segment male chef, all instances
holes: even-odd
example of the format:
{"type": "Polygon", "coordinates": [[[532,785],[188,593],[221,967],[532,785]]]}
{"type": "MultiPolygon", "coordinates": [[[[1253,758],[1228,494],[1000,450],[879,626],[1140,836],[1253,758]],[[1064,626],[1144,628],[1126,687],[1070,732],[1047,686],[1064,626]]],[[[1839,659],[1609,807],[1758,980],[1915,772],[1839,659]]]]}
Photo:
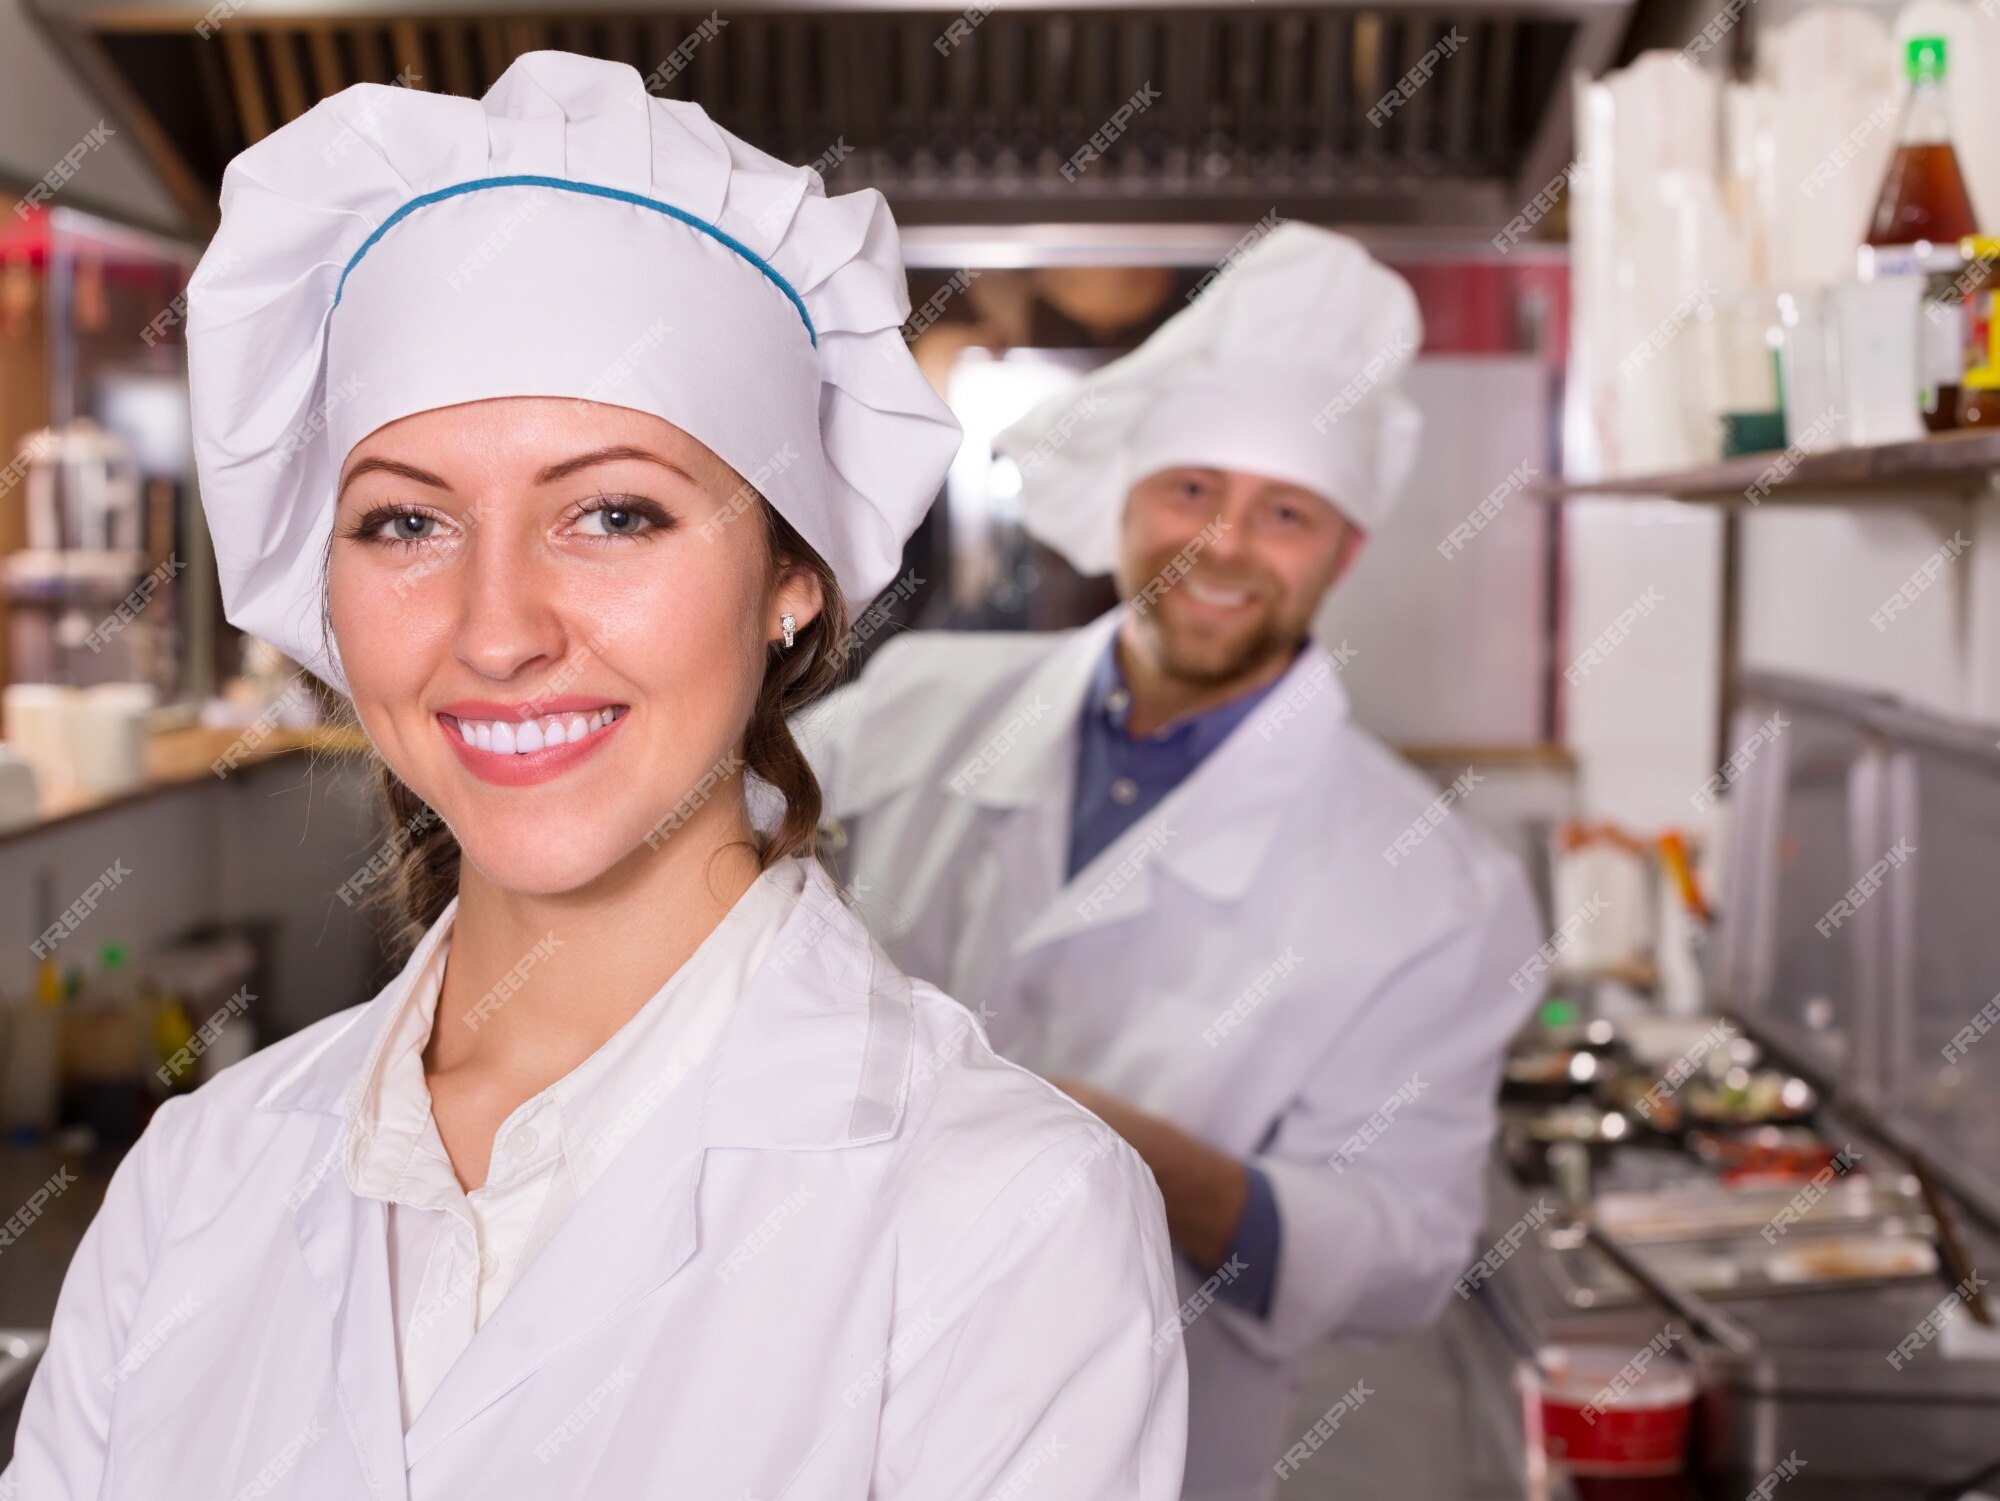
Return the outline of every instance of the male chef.
{"type": "Polygon", "coordinates": [[[1436,1317],[1475,1252],[1501,1051],[1536,997],[1508,979],[1538,946],[1541,925],[1520,867],[1433,785],[1351,721],[1338,670],[1367,644],[1314,641],[1314,614],[1389,510],[1413,463],[1422,419],[1395,383],[1422,338],[1413,291],[1351,238],[1292,222],[1267,235],[1140,347],[1006,429],[996,446],[1021,469],[1026,526],[1086,574],[1112,573],[1122,602],[1086,627],[1061,633],[915,633],[892,642],[801,731],[822,783],[837,860],[877,938],[896,961],[977,1009],[1000,1053],[1045,1075],[1117,1128],[1146,1158],[1163,1190],[1185,1302],[1160,1339],[1185,1339],[1190,1375],[1189,1501],[1259,1501],[1310,1464],[1325,1439],[1291,1401],[1307,1354],[1328,1337],[1375,1339],[1416,1329],[1436,1317]]]}

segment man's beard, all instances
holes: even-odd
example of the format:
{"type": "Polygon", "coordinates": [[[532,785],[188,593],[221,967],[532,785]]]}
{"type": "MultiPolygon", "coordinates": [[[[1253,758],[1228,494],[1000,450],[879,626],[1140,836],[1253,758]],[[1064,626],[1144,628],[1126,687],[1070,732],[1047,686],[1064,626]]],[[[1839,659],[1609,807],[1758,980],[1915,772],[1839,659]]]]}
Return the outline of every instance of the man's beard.
{"type": "Polygon", "coordinates": [[[1151,646],[1156,663],[1164,676],[1192,687],[1212,690],[1248,677],[1274,657],[1286,654],[1294,644],[1294,635],[1273,615],[1266,613],[1259,625],[1233,645],[1216,645],[1212,639],[1197,644],[1189,632],[1174,630],[1157,610],[1140,621],[1140,628],[1151,646]]]}

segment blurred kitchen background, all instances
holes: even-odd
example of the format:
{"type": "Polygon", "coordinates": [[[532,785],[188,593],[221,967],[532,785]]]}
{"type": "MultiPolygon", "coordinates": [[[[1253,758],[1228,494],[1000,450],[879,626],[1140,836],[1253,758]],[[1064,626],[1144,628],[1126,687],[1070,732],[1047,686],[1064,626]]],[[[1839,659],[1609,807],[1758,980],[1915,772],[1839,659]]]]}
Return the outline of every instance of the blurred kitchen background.
{"type": "Polygon", "coordinates": [[[1428,415],[1423,455],[1401,507],[1321,621],[1359,719],[1439,779],[1478,775],[1462,806],[1528,860],[1550,933],[1546,1002],[1509,1064],[1489,1217],[1494,1250],[1434,1331],[1393,1348],[1326,1352],[1327,1399],[1366,1378],[1385,1398],[1287,1491],[1314,1498],[1630,1495],[1966,1497],[2000,1489],[2000,1341],[1977,1288],[2000,1233],[2000,927],[2000,327],[1990,317],[2000,230],[2000,8],[1994,1],[1470,0],[1456,4],[725,5],[720,11],[519,5],[0,0],[0,353],[0,915],[0,1208],[20,1203],[64,1163],[81,1173],[0,1255],[0,1398],[15,1400],[104,1177],[162,1095],[377,989],[391,974],[363,902],[393,859],[354,736],[293,664],[223,622],[189,447],[182,312],[230,156],[355,81],[478,95],[519,52],[553,46],[619,59],[766,150],[820,168],[830,191],[881,188],[905,229],[913,349],[966,425],[967,443],[907,562],[920,582],[887,602],[897,627],[1043,628],[1083,622],[1113,599],[1021,533],[1016,476],[987,440],[1033,402],[1135,344],[1276,223],[1298,218],[1353,232],[1415,285],[1427,331],[1408,389],[1428,415]],[[1632,1408],[1679,1447],[1685,1476],[1593,1475],[1575,1408],[1662,1328],[1676,1348],[1638,1383],[1632,1408]],[[1138,90],[1157,92],[1097,161],[1064,171],[1078,145],[1138,90]],[[1818,1208],[1782,1238],[1762,1234],[1803,1191],[1818,1208]]]}

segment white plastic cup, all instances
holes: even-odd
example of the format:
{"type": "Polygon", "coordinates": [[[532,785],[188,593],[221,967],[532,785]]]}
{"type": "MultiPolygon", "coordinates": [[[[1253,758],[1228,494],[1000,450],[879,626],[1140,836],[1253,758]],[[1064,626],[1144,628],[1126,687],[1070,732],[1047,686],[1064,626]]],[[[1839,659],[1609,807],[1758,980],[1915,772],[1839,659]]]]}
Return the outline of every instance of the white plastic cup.
{"type": "Polygon", "coordinates": [[[85,690],[72,718],[77,782],[81,791],[98,795],[115,795],[141,786],[145,776],[148,716],[158,697],[150,684],[128,683],[99,684],[85,690]]]}

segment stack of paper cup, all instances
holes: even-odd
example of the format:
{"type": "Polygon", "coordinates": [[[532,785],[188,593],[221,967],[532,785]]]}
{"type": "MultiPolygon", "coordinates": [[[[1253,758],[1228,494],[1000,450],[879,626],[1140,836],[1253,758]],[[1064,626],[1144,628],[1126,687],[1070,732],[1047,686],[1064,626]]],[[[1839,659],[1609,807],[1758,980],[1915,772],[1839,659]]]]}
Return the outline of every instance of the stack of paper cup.
{"type": "Polygon", "coordinates": [[[1866,235],[1876,197],[1895,145],[1901,103],[1896,74],[1897,54],[1883,20],[1853,7],[1825,5],[1768,30],[1758,39],[1757,82],[1768,90],[1770,193],[1759,205],[1769,218],[1762,228],[1771,249],[1768,273],[1774,287],[1792,291],[1845,284],[1855,276],[1855,250],[1866,235]]]}
{"type": "Polygon", "coordinates": [[[45,803],[59,803],[74,796],[78,790],[71,730],[73,708],[80,698],[80,690],[64,684],[18,683],[8,685],[0,699],[0,734],[35,769],[45,803]]]}
{"type": "Polygon", "coordinates": [[[140,683],[108,683],[86,688],[72,718],[77,781],[82,791],[100,795],[117,794],[139,786],[144,781],[149,712],[155,707],[157,696],[151,685],[140,683]]]}

